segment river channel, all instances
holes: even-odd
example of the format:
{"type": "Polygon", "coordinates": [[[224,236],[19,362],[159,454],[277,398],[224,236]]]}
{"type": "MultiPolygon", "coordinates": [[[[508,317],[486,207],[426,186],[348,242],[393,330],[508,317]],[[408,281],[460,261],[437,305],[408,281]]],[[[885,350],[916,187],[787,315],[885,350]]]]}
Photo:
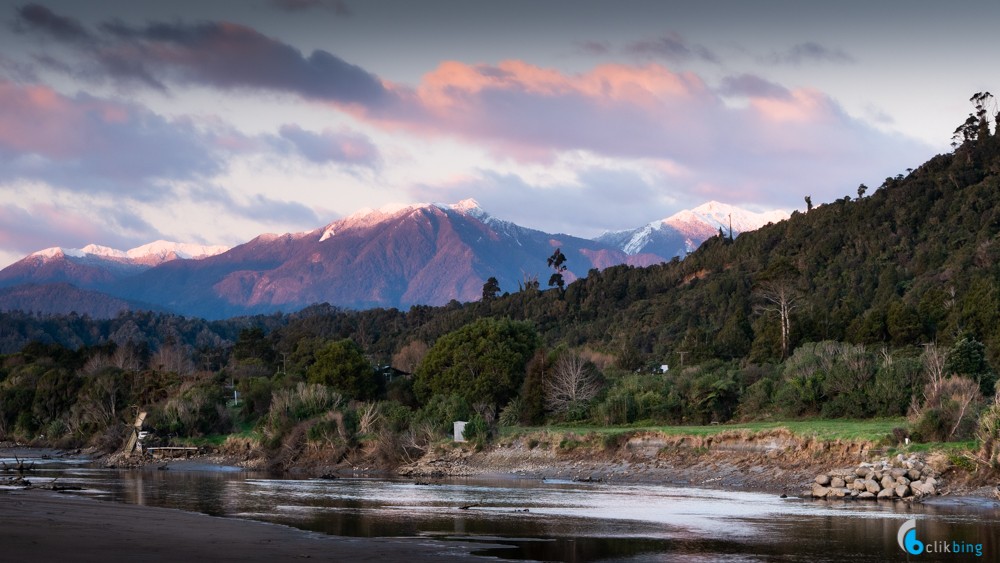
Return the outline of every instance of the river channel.
{"type": "MultiPolygon", "coordinates": [[[[450,479],[427,481],[352,478],[326,479],[281,478],[230,468],[184,462],[170,465],[170,469],[114,470],[82,460],[38,458],[30,479],[39,486],[58,478],[57,484],[83,488],[69,493],[108,501],[182,509],[223,517],[263,520],[333,535],[370,537],[383,536],[420,536],[446,540],[483,541],[483,557],[553,561],[803,561],[1000,561],[1000,510],[995,502],[938,497],[933,503],[812,501],[760,493],[632,484],[583,483],[534,479],[450,479]],[[941,541],[966,552],[908,555],[899,546],[896,537],[902,523],[915,518],[918,537],[928,546],[941,541]]],[[[0,452],[0,459],[10,465],[14,462],[0,452]]]]}

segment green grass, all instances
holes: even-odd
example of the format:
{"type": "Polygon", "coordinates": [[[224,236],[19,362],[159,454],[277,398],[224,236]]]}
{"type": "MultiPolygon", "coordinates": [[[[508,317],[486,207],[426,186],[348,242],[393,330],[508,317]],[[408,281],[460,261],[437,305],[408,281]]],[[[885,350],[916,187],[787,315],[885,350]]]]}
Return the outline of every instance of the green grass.
{"type": "Polygon", "coordinates": [[[253,424],[244,422],[237,425],[237,431],[229,434],[214,434],[197,437],[174,438],[174,441],[178,444],[183,446],[200,447],[220,447],[229,437],[248,438],[258,440],[261,438],[260,434],[256,431],[253,424]]]}
{"type": "Polygon", "coordinates": [[[893,429],[898,427],[907,428],[907,421],[903,418],[860,420],[826,420],[822,419],[756,422],[699,426],[664,426],[648,424],[610,427],[591,425],[557,425],[542,427],[515,427],[503,429],[503,436],[515,436],[540,431],[585,435],[590,433],[603,434],[615,434],[634,431],[653,431],[671,435],[697,436],[701,437],[714,435],[729,431],[749,430],[753,433],[783,428],[796,435],[823,440],[837,440],[880,441],[890,434],[893,429]]]}

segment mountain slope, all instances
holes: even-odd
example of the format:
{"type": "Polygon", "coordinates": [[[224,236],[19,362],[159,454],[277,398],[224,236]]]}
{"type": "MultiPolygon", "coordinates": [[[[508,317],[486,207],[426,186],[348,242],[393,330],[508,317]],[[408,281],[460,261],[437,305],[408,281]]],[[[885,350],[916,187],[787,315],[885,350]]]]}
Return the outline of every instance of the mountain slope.
{"type": "Polygon", "coordinates": [[[551,235],[490,217],[471,200],[454,205],[427,204],[358,213],[311,232],[293,235],[263,236],[220,255],[197,261],[168,263],[117,283],[112,293],[134,299],[160,303],[176,311],[213,318],[250,312],[291,311],[322,301],[353,308],[380,307],[406,307],[416,304],[442,305],[453,299],[464,301],[479,299],[485,279],[496,276],[504,290],[514,290],[528,277],[547,278],[545,259],[559,246],[569,259],[568,280],[585,273],[591,268],[629,262],[642,266],[662,260],[657,256],[629,256],[596,242],[565,235],[551,235]]]}

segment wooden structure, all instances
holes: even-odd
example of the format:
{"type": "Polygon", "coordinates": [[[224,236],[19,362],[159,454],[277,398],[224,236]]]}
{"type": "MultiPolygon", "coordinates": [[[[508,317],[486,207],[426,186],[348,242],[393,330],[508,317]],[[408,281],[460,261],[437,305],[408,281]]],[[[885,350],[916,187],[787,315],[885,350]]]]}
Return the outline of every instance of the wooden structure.
{"type": "Polygon", "coordinates": [[[138,413],[135,423],[131,428],[131,433],[123,452],[126,455],[132,455],[138,446],[141,454],[141,445],[139,441],[139,436],[145,419],[148,414],[144,411],[138,413]]]}

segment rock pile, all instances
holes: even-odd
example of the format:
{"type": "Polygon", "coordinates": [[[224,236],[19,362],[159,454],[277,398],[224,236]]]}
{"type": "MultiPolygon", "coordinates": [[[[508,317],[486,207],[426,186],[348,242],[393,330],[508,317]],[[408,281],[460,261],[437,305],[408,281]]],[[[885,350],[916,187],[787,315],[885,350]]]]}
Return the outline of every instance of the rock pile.
{"type": "Polygon", "coordinates": [[[807,497],[831,499],[874,499],[881,500],[902,499],[913,500],[925,496],[939,494],[942,482],[936,472],[928,465],[916,458],[905,459],[900,455],[892,464],[888,460],[872,463],[863,463],[852,469],[831,472],[819,475],[815,478],[811,491],[807,492],[807,497]]]}

